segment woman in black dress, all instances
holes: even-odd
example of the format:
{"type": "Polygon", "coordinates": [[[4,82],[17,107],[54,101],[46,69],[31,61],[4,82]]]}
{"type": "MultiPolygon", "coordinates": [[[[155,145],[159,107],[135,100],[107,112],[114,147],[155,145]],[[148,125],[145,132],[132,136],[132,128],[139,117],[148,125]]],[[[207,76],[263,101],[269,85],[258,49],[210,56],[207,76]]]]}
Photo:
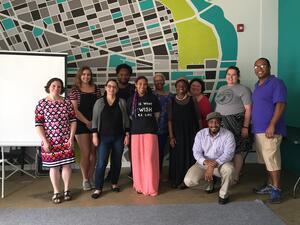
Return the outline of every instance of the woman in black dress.
{"type": "Polygon", "coordinates": [[[168,122],[170,145],[170,158],[169,175],[172,187],[175,188],[179,187],[179,188],[183,189],[186,187],[183,182],[184,177],[189,168],[195,163],[192,150],[195,135],[199,129],[199,121],[196,114],[195,103],[192,97],[188,96],[187,92],[188,90],[188,81],[184,78],[180,78],[175,82],[176,92],[176,96],[172,100],[169,106],[168,115],[168,122]]]}

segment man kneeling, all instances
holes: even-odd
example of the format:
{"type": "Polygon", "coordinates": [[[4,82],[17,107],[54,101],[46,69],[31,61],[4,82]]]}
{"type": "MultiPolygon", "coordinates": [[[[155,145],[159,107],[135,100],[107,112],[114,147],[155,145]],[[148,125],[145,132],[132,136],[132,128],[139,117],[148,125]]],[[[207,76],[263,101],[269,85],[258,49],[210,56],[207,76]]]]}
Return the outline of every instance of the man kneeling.
{"type": "Polygon", "coordinates": [[[196,162],[188,171],[184,179],[185,186],[192,187],[198,185],[201,179],[204,179],[207,183],[207,188],[205,189],[207,193],[212,193],[214,190],[214,180],[213,175],[221,177],[221,188],[219,192],[219,204],[225,204],[229,202],[229,195],[228,190],[233,181],[234,168],[231,161],[234,155],[235,145],[235,140],[233,134],[226,129],[220,128],[221,122],[221,115],[217,112],[213,112],[207,115],[208,127],[199,131],[196,136],[193,147],[193,154],[196,162]]]}

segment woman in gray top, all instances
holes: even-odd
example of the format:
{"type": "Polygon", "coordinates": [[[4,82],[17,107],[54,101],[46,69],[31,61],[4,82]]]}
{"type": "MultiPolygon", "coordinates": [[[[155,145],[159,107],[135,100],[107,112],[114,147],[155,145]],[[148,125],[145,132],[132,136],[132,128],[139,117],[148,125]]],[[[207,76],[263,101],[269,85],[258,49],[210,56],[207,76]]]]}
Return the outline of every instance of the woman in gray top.
{"type": "Polygon", "coordinates": [[[251,93],[250,89],[244,86],[239,83],[240,72],[239,68],[234,66],[230,66],[226,71],[226,77],[227,85],[222,86],[218,91],[216,97],[215,96],[216,107],[215,111],[220,113],[222,116],[222,126],[228,129],[234,134],[236,143],[236,147],[234,161],[235,171],[234,182],[238,184],[240,172],[242,168],[243,164],[243,153],[247,152],[251,147],[249,139],[249,129],[251,114],[251,108],[252,104],[251,97],[251,93]]]}
{"type": "Polygon", "coordinates": [[[118,193],[120,190],[118,183],[121,167],[121,162],[124,146],[129,144],[129,120],[126,109],[126,104],[125,100],[117,97],[116,94],[118,90],[118,86],[117,81],[113,79],[109,79],[106,83],[104,96],[96,101],[93,109],[92,128],[93,136],[92,140],[94,145],[97,146],[97,161],[95,179],[95,190],[91,197],[95,199],[101,196],[104,181],[104,177],[109,155],[111,155],[111,160],[114,166],[111,171],[111,190],[118,193]]]}

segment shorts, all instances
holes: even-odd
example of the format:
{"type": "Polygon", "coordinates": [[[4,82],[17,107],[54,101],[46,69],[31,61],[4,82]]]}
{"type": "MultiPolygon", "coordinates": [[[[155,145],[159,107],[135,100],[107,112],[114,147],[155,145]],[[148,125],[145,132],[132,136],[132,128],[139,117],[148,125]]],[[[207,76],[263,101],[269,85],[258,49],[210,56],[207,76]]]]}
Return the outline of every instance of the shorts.
{"type": "Polygon", "coordinates": [[[268,171],[274,171],[281,170],[281,160],[280,145],[282,140],[282,136],[280,135],[274,135],[274,138],[267,138],[264,133],[258,133],[260,134],[255,134],[255,147],[257,154],[257,159],[259,163],[264,164],[265,164],[268,171]]]}
{"type": "Polygon", "coordinates": [[[75,134],[77,135],[80,134],[88,134],[92,133],[91,131],[84,123],[77,119],[77,125],[75,134]]]}

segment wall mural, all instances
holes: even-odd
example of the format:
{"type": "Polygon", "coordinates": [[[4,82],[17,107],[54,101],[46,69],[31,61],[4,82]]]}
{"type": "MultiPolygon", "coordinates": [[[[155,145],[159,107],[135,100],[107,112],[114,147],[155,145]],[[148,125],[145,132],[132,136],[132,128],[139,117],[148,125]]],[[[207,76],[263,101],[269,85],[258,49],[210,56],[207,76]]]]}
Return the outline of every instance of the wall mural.
{"type": "Polygon", "coordinates": [[[63,52],[68,53],[68,74],[67,83],[69,87],[73,84],[73,78],[78,68],[84,65],[90,66],[96,76],[95,81],[102,86],[108,77],[115,77],[115,67],[121,63],[126,63],[132,66],[134,71],[134,76],[141,75],[151,78],[154,72],[163,72],[167,78],[167,88],[173,90],[172,84],[180,76],[184,76],[190,79],[197,77],[204,79],[206,83],[207,95],[211,94],[220,86],[224,84],[225,70],[228,66],[236,64],[238,48],[237,35],[234,26],[225,17],[223,11],[219,6],[203,0],[118,0],[86,0],[82,1],[76,0],[39,0],[35,1],[25,0],[5,0],[0,2],[0,50],[51,52],[63,52]]]}

